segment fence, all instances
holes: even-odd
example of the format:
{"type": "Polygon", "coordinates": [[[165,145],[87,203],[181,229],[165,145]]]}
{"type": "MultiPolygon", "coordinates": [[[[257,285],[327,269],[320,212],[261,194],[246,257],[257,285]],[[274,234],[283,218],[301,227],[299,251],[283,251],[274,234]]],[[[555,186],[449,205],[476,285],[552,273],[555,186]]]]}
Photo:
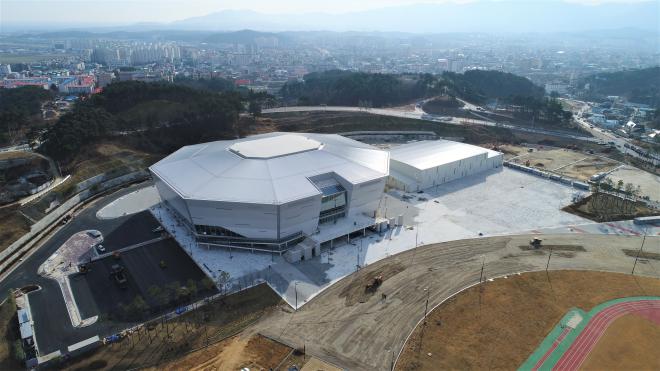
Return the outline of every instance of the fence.
{"type": "Polygon", "coordinates": [[[567,185],[578,189],[585,190],[590,190],[589,184],[569,178],[554,174],[544,171],[530,167],[510,162],[511,161],[505,161],[504,166],[531,174],[537,176],[567,185]]]}

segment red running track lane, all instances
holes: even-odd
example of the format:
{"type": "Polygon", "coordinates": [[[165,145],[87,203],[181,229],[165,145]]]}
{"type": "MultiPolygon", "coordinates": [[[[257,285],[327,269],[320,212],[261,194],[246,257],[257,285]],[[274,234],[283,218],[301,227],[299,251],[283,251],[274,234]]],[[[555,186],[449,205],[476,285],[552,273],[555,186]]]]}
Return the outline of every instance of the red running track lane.
{"type": "Polygon", "coordinates": [[[552,369],[564,371],[571,370],[578,370],[591,350],[602,336],[609,325],[620,317],[627,314],[636,313],[642,314],[647,318],[651,318],[655,319],[660,317],[660,300],[642,300],[634,302],[625,302],[616,304],[609,307],[594,315],[586,326],[577,337],[552,369]]]}
{"type": "Polygon", "coordinates": [[[547,359],[554,351],[564,339],[567,335],[567,334],[573,329],[569,327],[565,327],[560,334],[555,340],[551,346],[544,355],[540,358],[532,369],[534,371],[538,370],[545,362],[547,359]]]}

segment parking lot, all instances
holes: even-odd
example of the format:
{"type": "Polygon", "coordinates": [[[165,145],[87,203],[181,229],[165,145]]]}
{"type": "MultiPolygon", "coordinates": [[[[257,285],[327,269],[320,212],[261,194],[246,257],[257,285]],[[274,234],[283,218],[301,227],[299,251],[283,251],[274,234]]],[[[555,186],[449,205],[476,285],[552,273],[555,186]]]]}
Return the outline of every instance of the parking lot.
{"type": "Polygon", "coordinates": [[[210,293],[201,292],[202,286],[200,281],[206,276],[176,243],[173,239],[167,239],[121,253],[119,258],[111,256],[90,263],[88,273],[71,276],[71,285],[79,308],[84,318],[99,314],[101,318],[117,318],[122,305],[128,305],[139,295],[148,303],[154,307],[157,303],[149,293],[149,288],[153,286],[163,288],[176,282],[179,286],[184,285],[190,279],[196,282],[201,295],[210,293]],[[127,281],[126,285],[123,289],[111,276],[111,272],[114,265],[121,265],[125,270],[127,281]]]}
{"type": "MultiPolygon", "coordinates": [[[[108,253],[113,251],[158,237],[158,234],[153,233],[152,230],[160,225],[158,222],[148,211],[141,211],[141,212],[119,219],[115,219],[119,222],[114,226],[103,233],[103,245],[108,253]]],[[[98,225],[106,225],[107,221],[98,220],[98,225]]]]}

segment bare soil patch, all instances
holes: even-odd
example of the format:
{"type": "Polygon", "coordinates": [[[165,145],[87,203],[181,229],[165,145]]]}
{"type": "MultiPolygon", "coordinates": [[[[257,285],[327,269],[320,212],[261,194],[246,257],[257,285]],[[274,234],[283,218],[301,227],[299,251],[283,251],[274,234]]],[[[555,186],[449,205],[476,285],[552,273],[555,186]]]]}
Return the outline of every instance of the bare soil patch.
{"type": "Polygon", "coordinates": [[[348,307],[352,306],[358,303],[364,303],[370,298],[378,292],[378,287],[370,288],[366,286],[372,284],[377,277],[382,277],[382,283],[404,270],[405,268],[400,262],[392,262],[385,265],[379,269],[374,271],[359,271],[352,279],[351,283],[344,288],[339,295],[340,298],[345,298],[345,305],[348,307]]]}
{"type": "MultiPolygon", "coordinates": [[[[617,298],[641,295],[660,295],[660,279],[613,273],[585,271],[550,271],[529,273],[495,280],[469,289],[452,298],[431,312],[426,325],[421,325],[416,328],[406,344],[397,366],[397,370],[478,369],[514,369],[520,366],[569,309],[577,307],[587,311],[600,303],[617,298]]],[[[618,353],[624,359],[623,353],[618,353]]]]}
{"type": "MultiPolygon", "coordinates": [[[[259,335],[248,337],[235,336],[218,343],[207,349],[191,353],[177,360],[164,365],[167,369],[186,370],[238,370],[246,368],[253,370],[266,370],[275,368],[292,352],[292,348],[259,335]]],[[[161,368],[150,368],[155,371],[161,368]]]]}
{"type": "Polygon", "coordinates": [[[534,248],[533,246],[529,245],[520,245],[519,248],[524,251],[534,250],[539,251],[563,251],[580,252],[584,252],[586,251],[583,246],[579,245],[542,245],[538,248],[534,248]]]}
{"type": "Polygon", "coordinates": [[[647,259],[660,260],[660,254],[658,253],[643,251],[639,252],[639,250],[623,249],[623,252],[628,256],[634,257],[638,257],[642,259],[647,259]]]}
{"type": "Polygon", "coordinates": [[[618,319],[608,327],[606,331],[596,344],[595,348],[590,352],[581,368],[583,370],[660,370],[660,355],[657,350],[660,349],[660,326],[650,320],[634,314],[628,314],[618,319]]]}
{"type": "Polygon", "coordinates": [[[610,159],[601,157],[588,157],[581,161],[565,167],[559,170],[558,173],[565,176],[584,181],[589,180],[594,175],[601,172],[608,172],[619,166],[619,163],[610,159]]]}

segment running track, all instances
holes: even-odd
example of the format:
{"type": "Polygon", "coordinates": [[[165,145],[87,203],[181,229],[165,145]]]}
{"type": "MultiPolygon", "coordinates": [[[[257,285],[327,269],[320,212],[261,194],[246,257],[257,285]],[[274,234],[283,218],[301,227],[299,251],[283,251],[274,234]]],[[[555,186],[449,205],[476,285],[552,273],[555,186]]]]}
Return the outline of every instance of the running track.
{"type": "Polygon", "coordinates": [[[660,300],[640,300],[631,302],[621,302],[604,309],[593,316],[585,327],[555,365],[552,370],[578,370],[590,352],[604,333],[610,324],[623,315],[634,313],[639,314],[657,323],[660,323],[660,300]]]}

